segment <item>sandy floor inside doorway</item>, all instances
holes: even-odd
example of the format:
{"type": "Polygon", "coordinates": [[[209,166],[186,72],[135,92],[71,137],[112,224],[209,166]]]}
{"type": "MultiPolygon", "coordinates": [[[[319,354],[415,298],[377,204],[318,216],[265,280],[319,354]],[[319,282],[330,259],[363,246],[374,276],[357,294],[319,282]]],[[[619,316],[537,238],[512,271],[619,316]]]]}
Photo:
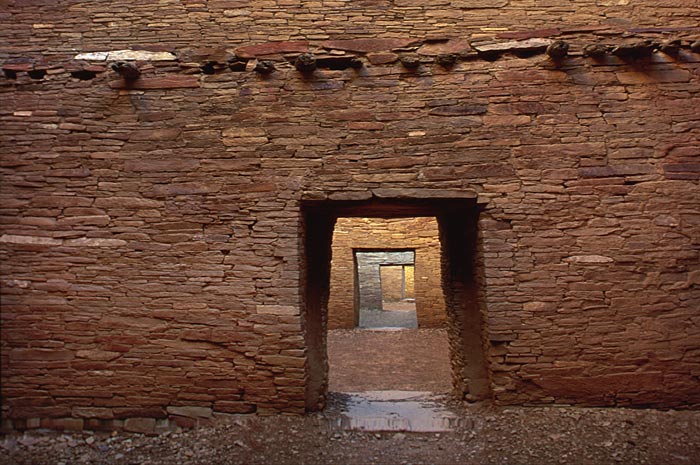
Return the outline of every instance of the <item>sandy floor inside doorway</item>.
{"type": "Polygon", "coordinates": [[[447,337],[445,329],[429,329],[405,329],[393,331],[380,331],[359,329],[347,330],[331,330],[328,334],[329,376],[329,390],[337,392],[349,392],[375,390],[408,390],[442,392],[450,391],[452,386],[447,337]]]}

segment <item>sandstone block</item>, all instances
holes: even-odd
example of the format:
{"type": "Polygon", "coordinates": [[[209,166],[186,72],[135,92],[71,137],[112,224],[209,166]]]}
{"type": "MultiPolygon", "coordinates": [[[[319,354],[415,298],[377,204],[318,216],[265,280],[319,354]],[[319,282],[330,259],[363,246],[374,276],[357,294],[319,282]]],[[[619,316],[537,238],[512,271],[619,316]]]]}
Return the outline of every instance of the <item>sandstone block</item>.
{"type": "Polygon", "coordinates": [[[182,183],[174,184],[156,185],[146,194],[157,198],[181,195],[186,195],[207,194],[211,192],[215,192],[220,187],[207,183],[200,183],[194,182],[190,183],[182,183]]]}
{"type": "Polygon", "coordinates": [[[224,138],[247,138],[266,137],[266,132],[263,128],[255,127],[245,127],[235,126],[223,130],[222,134],[224,138]]]}
{"type": "Polygon", "coordinates": [[[434,56],[449,54],[467,54],[474,51],[468,41],[464,39],[451,39],[446,41],[427,43],[418,48],[417,52],[419,55],[434,56]]]}
{"type": "Polygon", "coordinates": [[[196,170],[199,166],[199,160],[178,159],[168,160],[161,159],[151,160],[139,159],[141,160],[130,160],[124,163],[124,170],[139,172],[156,172],[179,171],[189,171],[196,170]]]}
{"type": "Polygon", "coordinates": [[[75,60],[96,61],[173,61],[177,59],[175,55],[169,52],[157,51],[133,50],[115,50],[113,51],[81,53],[74,57],[75,60]]]}
{"type": "Polygon", "coordinates": [[[89,407],[73,407],[72,412],[74,416],[81,418],[87,418],[92,419],[96,418],[103,419],[110,419],[114,418],[113,412],[111,408],[89,407]]]}
{"type": "Polygon", "coordinates": [[[584,178],[610,177],[615,176],[626,176],[646,174],[651,174],[655,173],[654,167],[650,165],[641,165],[637,164],[635,165],[621,165],[581,168],[579,171],[580,176],[584,178]]]}
{"type": "Polygon", "coordinates": [[[153,418],[140,418],[127,418],[124,422],[124,430],[128,432],[140,433],[145,434],[153,433],[156,425],[156,420],[153,418]]]}
{"type": "Polygon", "coordinates": [[[460,190],[442,189],[425,189],[407,188],[403,189],[395,188],[378,188],[372,190],[372,194],[378,198],[388,198],[405,199],[409,198],[422,199],[435,199],[439,198],[452,199],[474,199],[477,195],[473,190],[467,189],[460,190]]]}
{"type": "Polygon", "coordinates": [[[301,357],[296,357],[277,355],[266,355],[261,357],[262,362],[268,365],[273,366],[285,367],[300,368],[304,367],[305,362],[305,358],[301,357]]]}
{"type": "Polygon", "coordinates": [[[139,130],[131,132],[129,139],[135,141],[159,141],[174,140],[178,138],[181,133],[181,129],[177,128],[160,128],[158,129],[139,130]]]}
{"type": "Polygon", "coordinates": [[[368,53],[367,58],[370,63],[374,65],[380,65],[393,63],[397,62],[399,58],[398,54],[390,52],[377,52],[375,53],[368,53]]]}
{"type": "Polygon", "coordinates": [[[138,197],[132,197],[114,196],[116,197],[99,198],[95,199],[94,206],[100,208],[131,208],[140,209],[159,208],[162,206],[162,202],[160,201],[138,197]]]}
{"type": "Polygon", "coordinates": [[[449,4],[453,7],[463,9],[481,9],[500,8],[508,5],[509,1],[507,0],[452,0],[449,4]]]}
{"type": "Polygon", "coordinates": [[[240,58],[249,59],[261,56],[291,53],[307,53],[309,49],[307,41],[280,41],[278,42],[268,42],[259,44],[240,47],[235,49],[236,56],[240,58]]]}
{"type": "Polygon", "coordinates": [[[368,38],[364,39],[356,39],[334,40],[327,41],[322,44],[324,48],[329,49],[342,50],[363,53],[390,51],[406,47],[418,43],[417,40],[405,38],[368,38]]]}
{"type": "Polygon", "coordinates": [[[549,39],[539,38],[532,38],[527,40],[517,41],[512,41],[492,43],[477,44],[473,44],[474,49],[481,53],[508,52],[514,51],[515,52],[544,51],[553,41],[549,39]]]}
{"type": "Polygon", "coordinates": [[[291,306],[275,305],[257,305],[256,308],[257,313],[261,314],[284,315],[299,315],[300,313],[298,307],[291,306]]]}
{"type": "Polygon", "coordinates": [[[18,361],[68,361],[74,359],[75,355],[73,351],[68,350],[46,349],[34,348],[36,349],[16,349],[9,351],[10,359],[18,361]]]}
{"type": "Polygon", "coordinates": [[[610,257],[599,255],[576,255],[565,258],[564,261],[571,263],[580,264],[604,264],[613,262],[614,260],[610,257]]]}
{"type": "Polygon", "coordinates": [[[68,247],[119,247],[127,245],[127,241],[119,239],[86,238],[80,238],[78,239],[71,239],[64,241],[64,245],[68,247]]]}
{"type": "Polygon", "coordinates": [[[340,121],[365,121],[374,119],[372,112],[365,110],[340,110],[338,111],[333,111],[328,114],[329,119],[340,121]]]}
{"type": "Polygon", "coordinates": [[[562,34],[561,30],[557,28],[551,28],[547,29],[540,29],[520,31],[506,32],[500,33],[496,35],[497,38],[502,39],[508,39],[521,40],[533,38],[541,38],[557,36],[562,34]]]}
{"type": "Polygon", "coordinates": [[[138,90],[161,89],[195,88],[200,87],[199,77],[195,75],[190,76],[184,75],[171,75],[173,76],[149,77],[141,77],[134,81],[115,80],[109,83],[110,88],[117,89],[128,89],[138,90]]]}
{"type": "Polygon", "coordinates": [[[487,108],[485,105],[471,104],[466,104],[462,105],[455,105],[439,106],[432,109],[428,112],[432,115],[443,116],[456,116],[479,115],[483,114],[487,112],[487,108]]]}
{"type": "Polygon", "coordinates": [[[168,414],[185,417],[192,418],[212,418],[212,410],[210,407],[190,406],[170,406],[166,408],[168,414]]]}
{"type": "Polygon", "coordinates": [[[0,242],[4,243],[17,244],[35,245],[52,246],[57,246],[62,244],[64,242],[61,240],[48,237],[30,236],[17,235],[7,234],[3,234],[0,238],[0,242]]]}

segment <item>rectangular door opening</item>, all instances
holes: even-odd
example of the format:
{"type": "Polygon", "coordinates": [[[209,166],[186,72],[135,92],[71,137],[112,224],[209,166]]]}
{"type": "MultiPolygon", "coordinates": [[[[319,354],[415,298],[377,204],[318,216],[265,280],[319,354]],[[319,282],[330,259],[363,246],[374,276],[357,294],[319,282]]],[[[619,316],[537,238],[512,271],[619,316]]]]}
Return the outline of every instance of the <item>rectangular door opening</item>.
{"type": "Polygon", "coordinates": [[[459,398],[482,399],[490,396],[489,376],[484,354],[484,334],[480,287],[480,278],[476,228],[478,209],[473,199],[419,202],[374,200],[366,202],[311,202],[304,205],[304,334],[307,345],[306,386],[306,406],[308,410],[318,410],[324,407],[329,390],[343,392],[390,389],[441,392],[449,391],[459,398]],[[398,330],[402,325],[378,325],[372,328],[362,313],[373,297],[374,312],[399,312],[393,306],[415,305],[415,328],[398,330]],[[362,282],[363,262],[374,253],[374,282],[362,282]],[[413,344],[414,348],[428,348],[422,354],[412,353],[403,344],[413,344]],[[425,331],[433,337],[411,335],[405,331],[425,331]],[[410,236],[417,236],[418,244],[407,241],[410,236]],[[431,373],[439,366],[445,367],[438,373],[431,373]],[[404,233],[393,230],[401,225],[404,233]],[[421,372],[429,375],[420,379],[421,372]]]}

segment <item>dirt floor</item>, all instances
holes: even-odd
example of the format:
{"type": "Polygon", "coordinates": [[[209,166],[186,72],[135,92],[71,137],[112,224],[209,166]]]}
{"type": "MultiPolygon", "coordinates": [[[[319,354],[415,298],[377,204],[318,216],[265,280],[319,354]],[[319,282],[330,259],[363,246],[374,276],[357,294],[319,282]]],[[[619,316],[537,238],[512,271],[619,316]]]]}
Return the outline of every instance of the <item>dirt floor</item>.
{"type": "Polygon", "coordinates": [[[361,308],[359,312],[359,328],[384,328],[388,327],[413,329],[418,328],[418,325],[415,300],[404,300],[402,301],[382,302],[382,309],[361,308]]]}
{"type": "MultiPolygon", "coordinates": [[[[341,421],[348,409],[348,394],[332,393],[329,406],[324,412],[300,416],[229,416],[216,419],[213,424],[183,431],[173,431],[156,436],[120,433],[59,433],[38,430],[0,437],[0,464],[64,465],[81,464],[157,465],[184,464],[334,464],[340,465],[501,464],[543,465],[552,464],[700,464],[700,412],[562,407],[498,407],[485,403],[468,405],[445,397],[444,405],[460,419],[452,431],[436,433],[343,430],[341,421]]],[[[436,330],[385,332],[352,330],[329,333],[332,388],[338,391],[389,389],[446,391],[449,387],[449,372],[444,331],[436,330]]]]}
{"type": "Polygon", "coordinates": [[[374,390],[414,390],[438,392],[448,392],[451,388],[451,375],[446,331],[442,329],[409,329],[394,331],[383,331],[354,329],[329,331],[327,344],[329,360],[329,390],[337,392],[350,392],[374,390]]]}

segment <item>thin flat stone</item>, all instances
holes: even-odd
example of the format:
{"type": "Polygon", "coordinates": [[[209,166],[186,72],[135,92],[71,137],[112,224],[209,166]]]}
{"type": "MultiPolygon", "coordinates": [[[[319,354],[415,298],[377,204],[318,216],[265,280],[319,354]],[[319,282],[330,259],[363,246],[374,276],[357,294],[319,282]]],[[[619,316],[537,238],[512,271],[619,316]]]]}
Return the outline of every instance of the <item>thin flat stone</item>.
{"type": "Polygon", "coordinates": [[[518,51],[522,51],[544,49],[552,43],[552,39],[536,38],[520,41],[513,41],[492,43],[480,44],[472,44],[472,47],[481,53],[496,52],[518,51]]]}
{"type": "Polygon", "coordinates": [[[159,51],[158,52],[134,50],[117,50],[115,51],[96,52],[82,53],[77,55],[73,58],[77,60],[96,61],[128,61],[132,60],[145,61],[171,61],[176,60],[176,56],[172,53],[159,51]]]}

